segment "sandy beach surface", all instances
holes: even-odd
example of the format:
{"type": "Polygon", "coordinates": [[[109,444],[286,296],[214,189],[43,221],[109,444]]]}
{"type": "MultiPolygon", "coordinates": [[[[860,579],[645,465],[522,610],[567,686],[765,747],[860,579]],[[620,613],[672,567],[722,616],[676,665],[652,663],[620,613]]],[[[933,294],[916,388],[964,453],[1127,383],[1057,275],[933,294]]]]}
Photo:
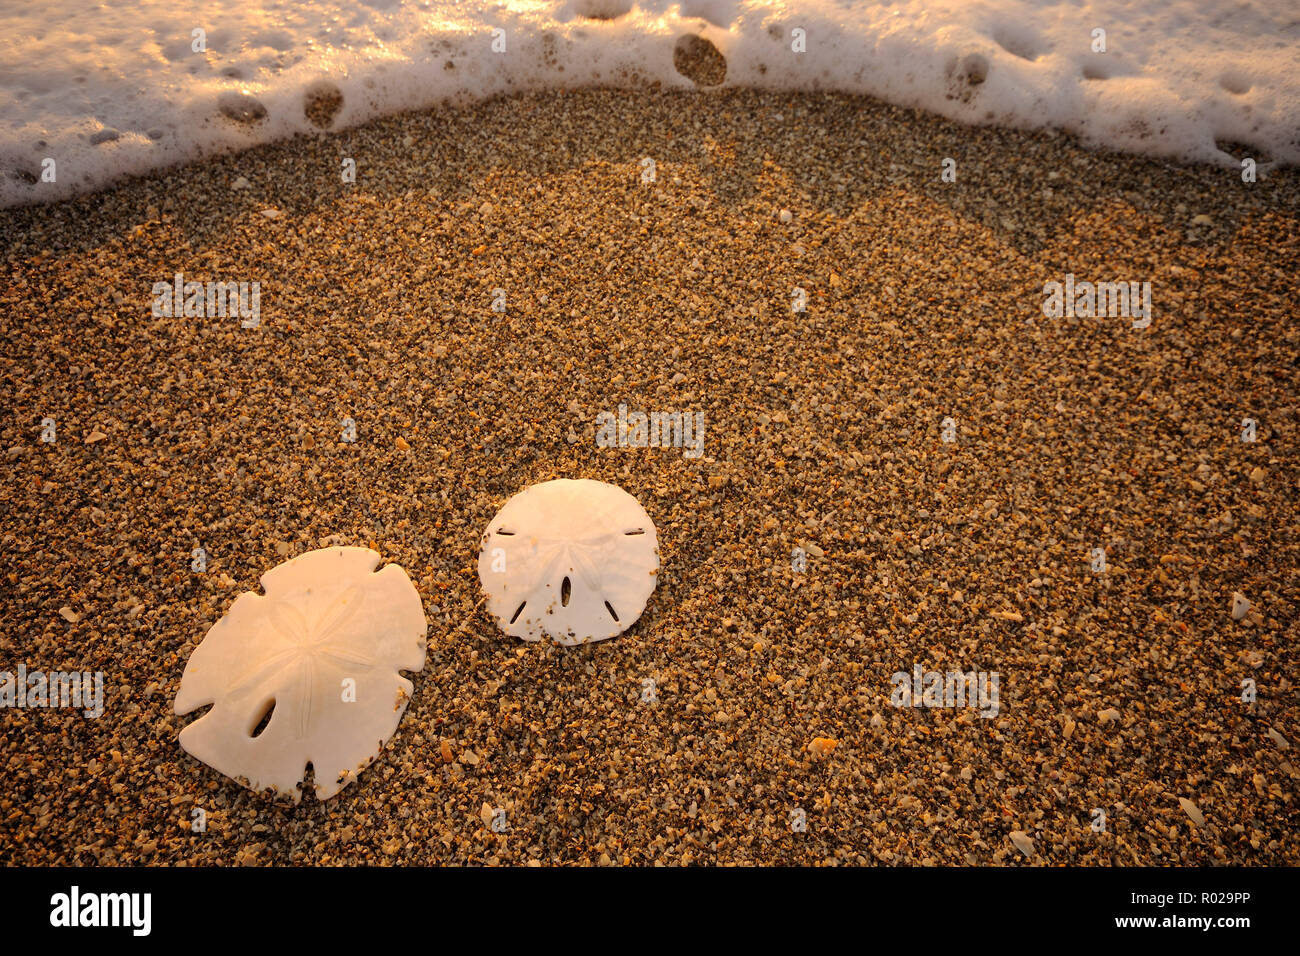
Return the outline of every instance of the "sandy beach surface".
{"type": "Polygon", "coordinates": [[[105,713],[95,720],[69,709],[0,710],[0,859],[7,863],[1296,864],[1297,698],[1300,177],[1290,169],[1244,184],[1238,172],[1086,151],[1061,134],[972,128],[842,95],[644,90],[538,94],[410,114],[212,160],[58,205],[0,211],[0,549],[4,554],[0,668],[103,671],[105,713]],[[429,656],[407,713],[379,759],[334,799],[290,805],[250,792],[181,751],[172,704],[188,655],[235,598],[286,557],[333,543],[369,545],[410,572],[429,617],[429,656]],[[658,526],[661,578],[640,622],[616,640],[568,649],[507,639],[484,610],[476,569],[480,535],[501,504],[525,486],[555,477],[601,478],[635,494],[658,526]],[[260,326],[224,317],[154,317],[152,287],[174,277],[260,283],[260,326]],[[705,414],[704,449],[596,447],[596,416],[619,408],[705,414]],[[916,669],[997,673],[998,712],[891,705],[891,675],[916,669]],[[1045,282],[1151,282],[1153,322],[1043,315],[1045,282]],[[957,182],[940,181],[944,157],[956,159],[957,182]],[[342,419],[354,419],[358,441],[340,442],[342,419]],[[190,570],[195,547],[209,554],[205,573],[190,570]]]}

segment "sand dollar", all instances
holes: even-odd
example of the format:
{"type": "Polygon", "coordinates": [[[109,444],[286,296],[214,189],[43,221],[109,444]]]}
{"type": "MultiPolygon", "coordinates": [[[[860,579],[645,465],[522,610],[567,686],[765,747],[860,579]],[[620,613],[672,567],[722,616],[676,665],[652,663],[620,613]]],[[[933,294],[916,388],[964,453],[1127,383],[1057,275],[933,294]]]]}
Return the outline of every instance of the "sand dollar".
{"type": "Polygon", "coordinates": [[[558,479],[531,486],[510,499],[493,518],[483,538],[478,570],[490,611],[506,634],[535,641],[545,634],[560,644],[571,645],[610,638],[627,630],[639,617],[656,585],[659,561],[654,523],[634,497],[615,485],[593,480],[558,479]]]}
{"type": "Polygon", "coordinates": [[[266,595],[244,592],[212,627],[188,660],[174,705],[178,716],[210,704],[211,709],[180,731],[180,745],[197,759],[257,790],[270,789],[299,801],[306,764],[312,763],[317,798],[332,797],[376,757],[395,730],[414,689],[400,671],[419,671],[425,662],[427,626],[420,597],[403,569],[393,563],[376,572],[381,555],[365,548],[337,547],[304,553],[267,571],[260,580],[266,595]]]}

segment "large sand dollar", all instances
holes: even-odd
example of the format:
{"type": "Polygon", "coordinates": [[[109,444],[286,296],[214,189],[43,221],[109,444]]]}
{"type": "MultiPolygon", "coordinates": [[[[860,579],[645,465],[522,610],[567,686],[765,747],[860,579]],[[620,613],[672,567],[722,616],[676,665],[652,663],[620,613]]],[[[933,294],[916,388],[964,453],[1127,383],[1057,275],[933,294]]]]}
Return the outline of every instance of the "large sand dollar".
{"type": "Polygon", "coordinates": [[[558,479],[531,486],[510,499],[495,516],[484,535],[479,560],[479,574],[490,612],[508,635],[537,641],[545,634],[560,644],[571,645],[615,637],[638,620],[656,584],[659,561],[655,525],[635,498],[617,486],[593,480],[558,479]]]}
{"type": "Polygon", "coordinates": [[[366,548],[336,547],[304,553],[267,571],[260,580],[266,595],[245,591],[213,626],[188,660],[174,705],[179,716],[211,703],[212,709],[180,731],[180,745],[197,759],[257,790],[270,789],[299,801],[306,764],[313,764],[316,796],[323,799],[333,796],[377,756],[398,725],[414,687],[399,671],[419,671],[425,662],[427,626],[420,597],[402,567],[391,564],[376,572],[381,556],[366,548]]]}

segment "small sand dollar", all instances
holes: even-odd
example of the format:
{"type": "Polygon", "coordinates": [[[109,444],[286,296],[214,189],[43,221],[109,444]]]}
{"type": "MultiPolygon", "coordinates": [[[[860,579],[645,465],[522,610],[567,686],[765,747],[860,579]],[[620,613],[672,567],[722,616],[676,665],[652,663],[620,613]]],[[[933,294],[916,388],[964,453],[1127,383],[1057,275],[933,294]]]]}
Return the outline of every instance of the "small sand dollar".
{"type": "Polygon", "coordinates": [[[420,671],[425,661],[427,627],[421,600],[405,571],[393,563],[376,572],[381,556],[366,548],[336,547],[304,553],[267,571],[260,580],[266,595],[245,591],[207,633],[186,664],[174,708],[179,716],[211,703],[211,709],[180,731],[180,744],[189,754],[255,790],[270,789],[299,801],[306,764],[312,763],[317,798],[331,798],[375,758],[397,727],[414,687],[399,671],[420,671]]]}
{"type": "Polygon", "coordinates": [[[490,612],[508,635],[537,641],[545,634],[560,644],[571,645],[615,637],[638,620],[656,584],[659,563],[656,532],[652,521],[636,499],[615,485],[593,480],[558,479],[531,486],[510,499],[495,516],[485,533],[479,559],[479,574],[490,612]]]}

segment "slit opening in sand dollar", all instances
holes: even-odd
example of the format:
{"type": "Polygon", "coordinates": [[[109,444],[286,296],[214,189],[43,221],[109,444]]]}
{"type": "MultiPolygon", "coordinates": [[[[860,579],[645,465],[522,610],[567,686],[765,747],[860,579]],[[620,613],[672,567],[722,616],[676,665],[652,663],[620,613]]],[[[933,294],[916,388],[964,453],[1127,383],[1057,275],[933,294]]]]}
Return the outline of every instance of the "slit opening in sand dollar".
{"type": "Polygon", "coordinates": [[[638,621],[657,582],[659,558],[654,524],[634,497],[615,485],[588,479],[560,479],[533,485],[509,499],[489,526],[498,530],[485,538],[480,552],[479,573],[489,612],[508,635],[532,641],[546,637],[565,646],[607,639],[622,633],[638,621]],[[509,529],[515,534],[502,536],[501,529],[509,529]]]}
{"type": "Polygon", "coordinates": [[[269,724],[275,710],[276,702],[272,697],[267,703],[257,723],[250,729],[249,738],[257,738],[263,733],[269,724]]]}

